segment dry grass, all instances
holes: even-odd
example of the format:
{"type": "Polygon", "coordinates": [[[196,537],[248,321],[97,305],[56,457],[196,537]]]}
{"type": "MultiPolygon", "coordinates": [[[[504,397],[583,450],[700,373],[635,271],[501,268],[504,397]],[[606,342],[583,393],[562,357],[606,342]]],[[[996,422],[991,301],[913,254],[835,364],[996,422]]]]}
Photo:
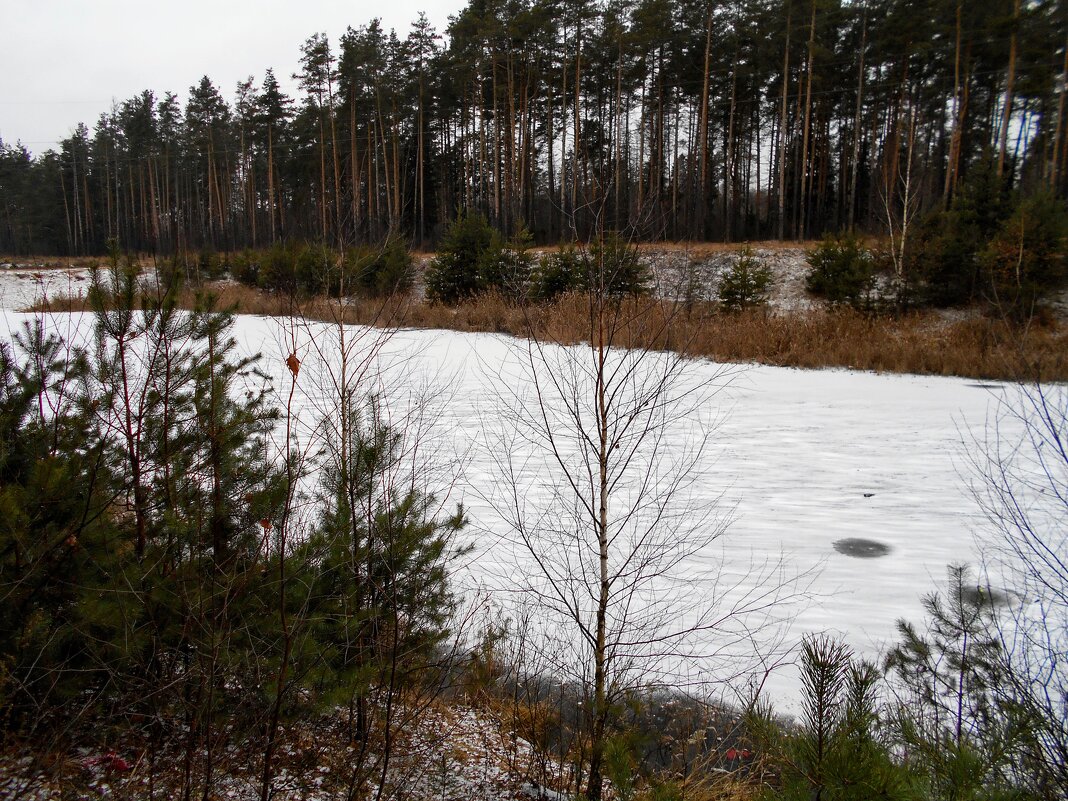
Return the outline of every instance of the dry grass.
{"type": "MultiPolygon", "coordinates": [[[[618,344],[685,351],[688,355],[725,362],[750,362],[804,368],[836,367],[883,372],[957,376],[981,379],[1068,381],[1068,327],[1054,323],[1023,329],[977,315],[953,323],[930,311],[896,318],[866,316],[845,309],[773,314],[761,310],[727,315],[708,303],[686,306],[640,298],[625,305],[618,344]]],[[[423,302],[407,296],[379,300],[358,298],[343,304],[325,299],[297,300],[228,282],[209,287],[220,306],[256,315],[294,315],[356,324],[508,334],[570,344],[589,340],[588,300],[582,295],[565,296],[552,304],[522,307],[492,293],[453,307],[423,302]]],[[[82,311],[87,307],[84,299],[57,296],[33,311],[82,311]]],[[[196,293],[186,290],[179,302],[189,308],[196,302],[196,293]]]]}
{"type": "MultiPolygon", "coordinates": [[[[681,350],[690,355],[725,362],[751,362],[803,368],[837,367],[884,372],[958,376],[985,379],[1021,380],[1025,379],[1068,380],[1068,331],[1062,324],[1021,329],[979,315],[960,322],[947,322],[935,313],[915,314],[899,318],[871,317],[847,310],[817,311],[771,315],[761,311],[725,315],[709,304],[685,309],[661,302],[637,301],[628,310],[619,341],[624,345],[681,350]]],[[[522,309],[493,294],[453,308],[417,303],[393,309],[384,317],[402,326],[493,332],[524,336],[532,333],[541,339],[570,344],[589,340],[588,303],[582,296],[568,296],[549,306],[522,309]]],[[[377,313],[377,306],[351,308],[351,322],[374,323],[366,312],[377,313]]]]}
{"type": "Polygon", "coordinates": [[[1022,331],[997,321],[978,317],[955,323],[946,323],[933,314],[918,314],[896,319],[873,318],[846,311],[815,311],[806,313],[768,317],[758,313],[712,317],[704,328],[694,333],[693,351],[721,361],[744,361],[805,368],[837,367],[884,372],[957,376],[988,379],[1021,380],[1027,379],[1064,380],[1068,377],[1068,333],[1064,329],[1038,328],[1022,331]]]}

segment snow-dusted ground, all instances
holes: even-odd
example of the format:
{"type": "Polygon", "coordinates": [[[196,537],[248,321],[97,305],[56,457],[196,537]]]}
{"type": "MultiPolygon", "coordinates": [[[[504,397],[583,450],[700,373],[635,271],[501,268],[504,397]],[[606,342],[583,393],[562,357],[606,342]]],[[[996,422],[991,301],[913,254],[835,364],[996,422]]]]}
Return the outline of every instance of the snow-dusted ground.
{"type": "MultiPolygon", "coordinates": [[[[448,706],[424,708],[410,725],[401,726],[390,765],[389,782],[383,797],[422,801],[530,801],[569,798],[532,782],[537,781],[559,783],[569,777],[553,760],[544,764],[527,741],[513,735],[508,727],[491,712],[456,701],[448,706]]],[[[47,772],[37,770],[30,756],[7,760],[0,756],[0,798],[46,801],[51,799],[111,797],[126,798],[165,797],[179,792],[181,752],[155,753],[156,765],[145,764],[145,756],[130,748],[121,755],[81,748],[70,755],[75,762],[47,772]],[[79,793],[64,775],[64,768],[84,783],[87,792],[79,793]]],[[[283,801],[333,801],[346,797],[354,766],[354,746],[340,741],[327,720],[315,719],[284,732],[272,785],[272,798],[283,801]]],[[[253,801],[260,797],[261,778],[259,760],[243,758],[231,744],[216,767],[212,797],[232,801],[253,801]]],[[[365,765],[366,773],[377,779],[376,758],[372,756],[365,765]]],[[[364,797],[374,796],[377,786],[373,780],[364,797]]]]}
{"type": "Polygon", "coordinates": [[[82,268],[36,268],[19,265],[5,264],[0,266],[0,308],[16,310],[26,308],[48,297],[54,297],[58,295],[83,296],[89,291],[89,270],[82,268]]]}
{"type": "MultiPolygon", "coordinates": [[[[760,572],[751,566],[782,559],[783,575],[816,575],[810,599],[797,599],[781,610],[795,616],[786,641],[794,644],[805,631],[841,632],[860,653],[874,657],[893,637],[898,618],[921,619],[921,597],[941,584],[948,563],[977,562],[976,534],[983,522],[967,489],[970,431],[980,432],[1007,387],[963,379],[872,374],[838,370],[808,371],[762,366],[729,369],[700,360],[687,367],[687,381],[721,388],[700,411],[700,420],[718,420],[697,463],[690,501],[698,506],[718,498],[718,512],[732,519],[724,535],[679,566],[686,582],[683,605],[696,607],[711,597],[716,584],[736,584],[735,593],[751,588],[760,572]],[[837,551],[834,543],[854,537],[877,542],[888,550],[881,558],[859,558],[837,551]]],[[[379,375],[366,385],[385,396],[398,412],[425,401],[424,420],[432,420],[422,451],[442,468],[434,481],[469,510],[476,547],[461,577],[467,586],[486,586],[506,600],[533,567],[488,501],[500,487],[500,433],[509,431],[514,421],[500,412],[499,397],[526,393],[516,341],[501,336],[440,331],[401,331],[384,341],[368,329],[351,329],[363,354],[378,350],[379,375]]],[[[332,361],[334,332],[321,325],[245,316],[238,319],[235,335],[245,350],[262,354],[281,401],[290,390],[285,358],[294,348],[303,362],[294,397],[295,415],[304,431],[310,430],[323,406],[315,367],[320,354],[332,361]]],[[[797,671],[788,664],[772,673],[765,686],[785,710],[797,701],[797,671]]],[[[669,453],[690,450],[701,428],[692,415],[669,429],[662,447],[669,453]]],[[[46,323],[72,339],[89,333],[88,317],[53,314],[46,323]]],[[[0,312],[0,337],[6,339],[30,315],[0,312]]],[[[535,497],[548,478],[535,464],[530,486],[535,497]]],[[[753,655],[745,640],[733,650],[738,658],[753,655]]],[[[706,634],[711,647],[719,634],[706,634]]]]}

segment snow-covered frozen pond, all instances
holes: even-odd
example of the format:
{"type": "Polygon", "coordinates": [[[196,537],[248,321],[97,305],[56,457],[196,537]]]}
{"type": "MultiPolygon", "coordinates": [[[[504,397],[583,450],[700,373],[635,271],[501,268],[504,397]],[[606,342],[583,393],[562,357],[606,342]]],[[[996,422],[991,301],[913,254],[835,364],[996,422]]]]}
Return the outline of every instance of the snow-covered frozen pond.
{"type": "MultiPolygon", "coordinates": [[[[762,366],[732,368],[726,377],[719,366],[698,360],[687,368],[689,380],[727,386],[712,397],[708,417],[718,420],[699,459],[690,499],[699,503],[718,498],[718,509],[732,518],[723,536],[679,567],[695,602],[712,592],[704,577],[728,575],[744,587],[749,564],[780,560],[790,575],[816,573],[812,596],[789,607],[795,618],[787,641],[794,642],[806,631],[840,632],[859,653],[872,657],[893,638],[898,618],[921,619],[921,597],[940,586],[948,563],[977,562],[976,533],[984,523],[967,489],[970,432],[980,433],[1006,386],[963,379],[872,374],[837,370],[810,371],[762,366]]],[[[462,581],[500,590],[519,583],[530,564],[488,501],[501,481],[498,434],[513,425],[497,403],[500,396],[523,391],[515,341],[502,336],[438,331],[401,331],[379,344],[379,376],[366,386],[402,404],[415,396],[427,402],[428,452],[439,456],[440,482],[452,501],[466,504],[477,539],[462,581]]],[[[281,401],[290,387],[284,360],[294,347],[305,365],[297,381],[294,413],[310,427],[318,401],[313,369],[318,349],[329,357],[331,336],[324,326],[248,316],[238,318],[235,334],[245,351],[263,353],[263,368],[273,376],[281,401]]],[[[771,675],[766,688],[788,709],[796,702],[796,670],[788,664],[771,675]]],[[[47,323],[74,339],[90,331],[88,317],[55,315],[47,323]]],[[[669,433],[661,447],[685,448],[694,435],[691,427],[669,433]]],[[[3,332],[12,332],[30,315],[2,312],[3,332]]],[[[379,336],[364,329],[352,329],[370,345],[379,336]]]]}

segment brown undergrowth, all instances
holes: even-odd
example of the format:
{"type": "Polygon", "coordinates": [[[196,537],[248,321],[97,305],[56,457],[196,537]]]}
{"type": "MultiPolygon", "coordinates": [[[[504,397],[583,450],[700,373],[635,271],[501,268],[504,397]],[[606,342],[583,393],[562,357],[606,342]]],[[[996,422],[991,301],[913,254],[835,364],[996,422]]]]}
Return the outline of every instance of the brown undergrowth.
{"type": "MultiPolygon", "coordinates": [[[[8,264],[17,269],[47,270],[80,269],[86,269],[100,265],[102,261],[101,257],[91,256],[79,256],[21,255],[0,254],[0,265],[8,264]]],[[[152,263],[152,256],[145,254],[131,256],[131,260],[140,265],[148,265],[152,263]]]]}
{"type": "MultiPolygon", "coordinates": [[[[950,320],[936,312],[916,312],[896,317],[866,315],[843,308],[782,313],[760,309],[728,314],[712,303],[677,304],[637,297],[622,303],[621,345],[681,350],[692,356],[726,362],[750,362],[802,368],[844,368],[882,372],[969,377],[978,379],[1068,381],[1068,326],[1051,321],[1027,326],[1014,325],[973,313],[960,320],[950,320]]],[[[543,305],[519,305],[493,292],[454,306],[428,303],[408,295],[382,299],[353,298],[341,304],[324,298],[301,299],[270,294],[227,281],[207,286],[219,307],[234,307],[241,313],[263,315],[299,315],[311,319],[335,320],[339,316],[353,324],[508,334],[521,337],[532,334],[543,340],[572,344],[589,340],[587,297],[575,293],[543,305]]],[[[85,298],[56,297],[30,310],[58,312],[87,310],[85,298]]],[[[180,304],[191,308],[199,294],[188,289],[181,294],[180,304]]]]}

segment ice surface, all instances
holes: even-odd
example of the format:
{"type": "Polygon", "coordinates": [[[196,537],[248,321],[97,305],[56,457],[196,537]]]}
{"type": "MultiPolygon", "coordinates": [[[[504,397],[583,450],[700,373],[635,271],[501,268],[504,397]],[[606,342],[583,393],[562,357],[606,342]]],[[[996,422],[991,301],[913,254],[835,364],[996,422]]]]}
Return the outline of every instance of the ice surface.
{"type": "MultiPolygon", "coordinates": [[[[699,462],[694,500],[719,499],[719,509],[732,514],[724,537],[680,566],[695,600],[713,591],[703,581],[724,571],[746,584],[748,564],[782,556],[791,573],[818,572],[813,597],[790,608],[795,618],[787,641],[795,643],[804,632],[840,632],[857,651],[872,658],[894,637],[895,620],[921,618],[921,597],[941,584],[948,563],[977,562],[976,533],[984,523],[967,489],[969,430],[981,431],[1006,386],[962,379],[752,366],[733,370],[728,386],[713,397],[707,418],[719,418],[699,462]],[[835,549],[835,542],[851,539],[871,540],[889,548],[884,556],[861,559],[835,549]]],[[[375,355],[376,370],[364,376],[366,388],[383,396],[395,410],[422,408],[421,421],[430,421],[424,451],[441,469],[433,479],[452,502],[462,501],[468,509],[478,546],[461,577],[466,586],[517,586],[531,565],[487,501],[502,478],[493,445],[514,422],[498,412],[502,386],[524,393],[515,340],[500,335],[401,330],[386,340],[368,329],[352,328],[363,353],[375,355]]],[[[238,318],[235,334],[245,352],[260,352],[281,401],[291,388],[285,359],[294,350],[304,364],[296,383],[293,407],[299,430],[310,436],[319,412],[327,409],[315,364],[333,359],[336,331],[321,325],[247,316],[238,318]]],[[[787,664],[773,673],[764,685],[784,710],[795,709],[798,685],[795,668],[787,664]]],[[[46,321],[70,339],[89,333],[88,317],[52,315],[46,321]]],[[[721,366],[698,360],[687,367],[688,381],[725,383],[721,366]]],[[[693,441],[693,419],[670,431],[661,447],[684,449],[693,441]]],[[[30,315],[0,312],[4,332],[15,331],[30,315]]]]}

